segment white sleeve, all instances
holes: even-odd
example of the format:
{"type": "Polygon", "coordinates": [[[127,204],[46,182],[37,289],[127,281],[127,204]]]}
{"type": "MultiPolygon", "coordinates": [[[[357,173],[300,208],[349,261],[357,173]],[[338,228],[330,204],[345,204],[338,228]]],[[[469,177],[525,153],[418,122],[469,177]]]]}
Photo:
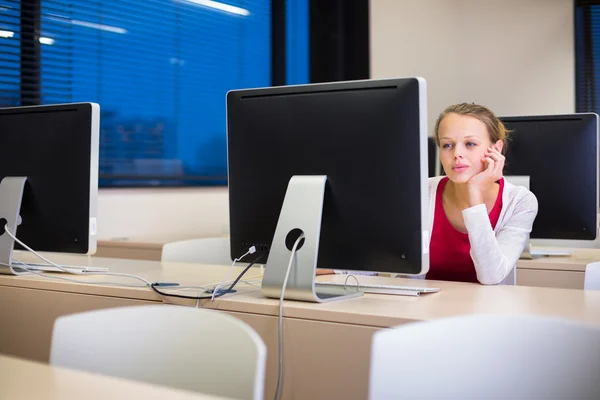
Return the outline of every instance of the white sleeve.
{"type": "Polygon", "coordinates": [[[502,282],[515,266],[525,246],[530,234],[534,220],[537,214],[537,198],[529,191],[515,206],[515,210],[510,218],[497,232],[493,231],[486,206],[482,204],[466,209],[462,213],[467,230],[471,248],[470,253],[474,263],[479,282],[483,284],[497,284],[502,282]]]}

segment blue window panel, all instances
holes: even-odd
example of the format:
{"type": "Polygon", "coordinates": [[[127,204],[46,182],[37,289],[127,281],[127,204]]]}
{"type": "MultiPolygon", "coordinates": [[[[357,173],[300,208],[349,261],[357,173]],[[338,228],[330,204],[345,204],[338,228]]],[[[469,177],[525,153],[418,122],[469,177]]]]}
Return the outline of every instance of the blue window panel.
{"type": "Polygon", "coordinates": [[[309,68],[309,0],[286,0],[286,80],[289,85],[310,83],[309,68]]]}
{"type": "Polygon", "coordinates": [[[225,96],[228,90],[270,85],[271,65],[270,42],[270,0],[226,1],[227,5],[241,8],[244,15],[221,11],[185,0],[110,1],[90,0],[69,1],[45,0],[42,4],[42,32],[54,42],[42,47],[42,102],[49,103],[80,101],[96,101],[102,108],[100,166],[101,184],[114,186],[142,184],[177,185],[225,184],[226,174],[225,96]]]}
{"type": "MultiPolygon", "coordinates": [[[[267,0],[227,0],[210,2],[197,0],[41,0],[40,96],[42,104],[88,101],[98,102],[101,106],[100,170],[101,186],[226,184],[226,121],[225,94],[232,89],[270,86],[271,82],[271,2],[267,0]]],[[[20,0],[0,0],[0,106],[19,106],[21,99],[20,0]]],[[[288,0],[286,6],[286,55],[288,84],[309,83],[308,0],[288,0]]]]}
{"type": "Polygon", "coordinates": [[[0,107],[8,107],[20,105],[20,20],[20,1],[16,0],[0,0],[0,107]]]}

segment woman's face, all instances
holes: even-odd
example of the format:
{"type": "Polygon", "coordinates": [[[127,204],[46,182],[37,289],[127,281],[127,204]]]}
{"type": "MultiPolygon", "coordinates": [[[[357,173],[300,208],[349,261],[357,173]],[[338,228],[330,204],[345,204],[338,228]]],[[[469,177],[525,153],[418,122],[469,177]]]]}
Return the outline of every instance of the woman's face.
{"type": "Polygon", "coordinates": [[[467,183],[471,177],[483,171],[486,166],[484,159],[486,151],[489,147],[494,147],[500,152],[502,148],[502,141],[499,140],[496,144],[492,145],[486,125],[481,121],[475,117],[453,113],[448,113],[440,122],[438,131],[440,146],[440,160],[443,166],[445,172],[449,179],[456,183],[467,183]]]}

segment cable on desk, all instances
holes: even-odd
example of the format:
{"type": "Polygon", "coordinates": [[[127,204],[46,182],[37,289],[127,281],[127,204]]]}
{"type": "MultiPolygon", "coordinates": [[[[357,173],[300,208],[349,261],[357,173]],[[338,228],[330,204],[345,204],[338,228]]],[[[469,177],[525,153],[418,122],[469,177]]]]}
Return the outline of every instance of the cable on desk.
{"type": "MultiPolygon", "coordinates": [[[[169,293],[157,291],[157,289],[151,285],[160,286],[160,283],[153,283],[142,277],[130,274],[99,271],[89,272],[80,272],[66,268],[50,260],[34,250],[26,244],[20,240],[5,226],[4,230],[15,242],[19,243],[22,247],[47,263],[63,272],[73,275],[82,276],[100,275],[105,276],[114,276],[135,279],[143,282],[143,285],[126,284],[118,282],[78,280],[60,276],[50,275],[44,271],[39,271],[28,267],[27,263],[20,264],[16,267],[24,271],[20,272],[14,269],[15,265],[10,265],[0,262],[0,264],[11,268],[12,273],[18,276],[32,274],[40,276],[45,278],[65,281],[82,284],[97,285],[104,285],[142,288],[149,287],[164,296],[178,297],[169,293]]],[[[169,287],[169,290],[196,289],[201,289],[205,292],[209,292],[208,288],[189,286],[184,287],[180,286],[169,287]]],[[[247,268],[234,282],[226,292],[214,297],[219,297],[229,292],[235,285],[247,270],[247,268]]],[[[258,261],[262,256],[258,256],[255,260],[249,267],[258,261]]]]}
{"type": "Polygon", "coordinates": [[[245,254],[244,254],[240,257],[234,259],[232,263],[225,276],[221,282],[213,291],[211,300],[213,300],[213,302],[216,295],[220,290],[222,286],[224,286],[227,279],[236,262],[240,261],[246,257],[247,255],[252,254],[256,252],[256,248],[255,246],[251,246],[245,254]]]}
{"type": "MultiPolygon", "coordinates": [[[[212,299],[214,295],[202,296],[190,296],[168,293],[162,291],[157,288],[161,285],[158,283],[150,283],[150,288],[160,295],[168,297],[173,297],[177,298],[198,300],[207,299],[212,299]]],[[[260,254],[256,259],[249,264],[238,276],[228,288],[221,291],[214,296],[215,298],[223,296],[231,291],[247,271],[263,257],[260,254]]]]}
{"type": "MultiPolygon", "coordinates": [[[[100,275],[124,277],[138,280],[143,282],[147,285],[151,285],[151,282],[141,277],[135,275],[123,273],[116,273],[99,271],[89,272],[81,272],[70,270],[51,261],[36,251],[20,240],[5,226],[4,227],[5,232],[16,242],[22,246],[22,247],[50,265],[66,273],[76,275],[100,275]]],[[[43,271],[35,271],[25,265],[20,265],[17,267],[24,270],[28,273],[36,273],[43,276],[48,276],[43,274],[43,271]]],[[[10,265],[11,271],[16,275],[21,275],[24,274],[14,270],[13,265],[10,265]]]]}
{"type": "Polygon", "coordinates": [[[303,232],[297,239],[293,246],[283,283],[280,296],[278,322],[278,378],[275,396],[275,400],[279,400],[281,396],[281,392],[283,384],[283,309],[284,295],[292,265],[297,251],[297,248],[304,236],[303,232]]]}
{"type": "Polygon", "coordinates": [[[347,289],[348,284],[348,280],[351,276],[356,282],[356,290],[359,291],[360,285],[360,284],[357,277],[356,276],[352,274],[348,274],[345,280],[344,287],[344,289],[347,289]]]}

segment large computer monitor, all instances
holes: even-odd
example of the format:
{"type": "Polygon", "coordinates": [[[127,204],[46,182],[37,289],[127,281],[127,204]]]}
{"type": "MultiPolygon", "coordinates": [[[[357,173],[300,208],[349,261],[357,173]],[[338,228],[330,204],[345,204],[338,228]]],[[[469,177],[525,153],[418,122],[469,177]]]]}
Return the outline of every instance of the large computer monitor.
{"type": "Polygon", "coordinates": [[[529,188],[536,195],[539,207],[530,236],[532,246],[586,247],[586,244],[593,243],[598,235],[598,115],[590,113],[536,116],[503,117],[501,119],[512,132],[509,137],[504,173],[508,180],[513,175],[529,177],[529,188]]]}
{"type": "Polygon", "coordinates": [[[94,103],[75,103],[69,104],[7,108],[0,109],[0,223],[0,273],[10,274],[14,272],[11,266],[13,248],[21,248],[5,231],[5,225],[20,240],[36,251],[42,251],[93,254],[96,249],[96,208],[98,184],[99,106],[94,103]]]}
{"type": "Polygon", "coordinates": [[[427,187],[427,126],[425,81],[421,78],[405,78],[277,87],[230,91],[227,96],[227,120],[231,255],[236,258],[253,245],[268,260],[262,287],[265,296],[279,297],[290,254],[296,228],[303,230],[307,239],[297,255],[297,264],[289,277],[286,298],[319,302],[331,300],[337,294],[314,287],[315,267],[320,268],[416,274],[427,273],[429,265],[427,187]]]}
{"type": "Polygon", "coordinates": [[[439,147],[436,142],[434,137],[428,137],[428,174],[429,178],[439,176],[442,174],[443,170],[439,155],[439,147]]]}

